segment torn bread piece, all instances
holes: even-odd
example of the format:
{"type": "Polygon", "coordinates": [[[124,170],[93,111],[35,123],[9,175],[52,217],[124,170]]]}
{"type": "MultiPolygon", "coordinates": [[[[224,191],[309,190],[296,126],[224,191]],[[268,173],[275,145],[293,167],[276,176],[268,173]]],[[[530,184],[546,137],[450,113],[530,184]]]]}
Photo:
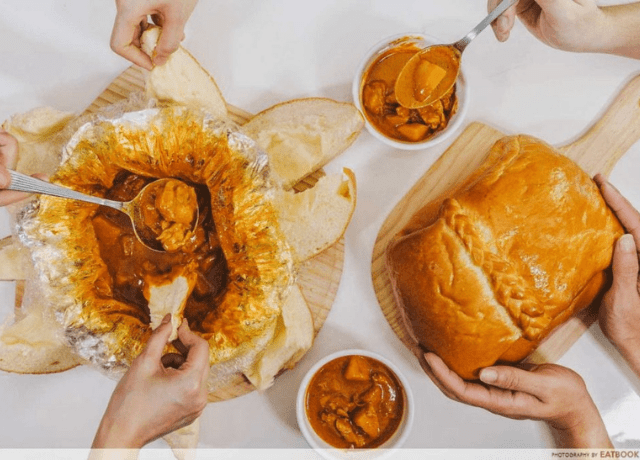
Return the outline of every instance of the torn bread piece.
{"type": "Polygon", "coordinates": [[[276,201],[279,214],[279,224],[295,254],[295,258],[297,262],[305,261],[331,246],[342,237],[352,217],[356,204],[356,181],[354,173],[345,167],[342,173],[331,174],[320,178],[314,187],[298,193],[291,191],[283,192],[276,201]]]}
{"type": "Polygon", "coordinates": [[[63,341],[59,332],[59,326],[50,318],[46,316],[44,303],[33,303],[28,313],[21,315],[19,309],[13,324],[8,317],[4,325],[0,327],[0,370],[16,373],[27,374],[45,374],[65,371],[81,364],[82,360],[63,341]]]}
{"type": "Polygon", "coordinates": [[[245,371],[245,375],[258,390],[265,390],[273,384],[275,376],[282,370],[292,368],[312,345],[314,336],[314,327],[311,313],[298,285],[294,285],[286,299],[283,303],[282,312],[278,320],[274,337],[263,353],[259,360],[254,363],[249,370],[245,371]]]}
{"type": "Polygon", "coordinates": [[[167,434],[163,438],[171,448],[174,455],[178,460],[196,460],[196,449],[199,441],[200,425],[200,417],[197,417],[191,424],[167,434]]]}
{"type": "Polygon", "coordinates": [[[29,175],[37,173],[52,174],[59,165],[62,154],[62,148],[68,139],[57,135],[75,118],[74,114],[62,111],[49,107],[39,107],[22,114],[16,114],[4,122],[2,126],[6,131],[18,140],[19,148],[17,164],[9,166],[19,172],[29,175]]]}
{"type": "MultiPolygon", "coordinates": [[[[145,89],[147,97],[156,99],[160,102],[170,102],[182,105],[200,107],[217,117],[223,118],[227,117],[227,109],[225,101],[215,81],[212,77],[189,52],[188,53],[181,45],[168,59],[164,65],[154,67],[150,72],[145,72],[145,89]]],[[[141,39],[142,50],[152,58],[162,30],[158,27],[151,27],[144,32],[141,39]]]]}
{"type": "Polygon", "coordinates": [[[256,115],[243,126],[244,132],[255,140],[262,149],[268,154],[273,175],[276,181],[285,189],[289,189],[306,176],[319,169],[345,150],[354,142],[364,126],[362,115],[351,103],[338,102],[327,98],[307,98],[294,100],[278,104],[256,115]]]}
{"type": "Polygon", "coordinates": [[[184,309],[188,298],[195,284],[182,275],[178,276],[169,283],[158,285],[151,285],[149,288],[149,300],[150,320],[151,328],[155,330],[160,325],[162,320],[167,314],[171,314],[172,333],[168,341],[174,341],[177,337],[177,330],[182,321],[184,309]]]}

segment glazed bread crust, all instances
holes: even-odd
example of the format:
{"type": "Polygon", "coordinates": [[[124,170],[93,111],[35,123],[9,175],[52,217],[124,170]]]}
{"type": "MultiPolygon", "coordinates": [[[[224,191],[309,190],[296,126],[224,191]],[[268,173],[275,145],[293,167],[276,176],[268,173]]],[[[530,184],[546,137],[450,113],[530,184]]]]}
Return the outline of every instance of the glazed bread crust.
{"type": "Polygon", "coordinates": [[[413,338],[423,349],[435,352],[457,373],[465,379],[477,378],[479,369],[500,362],[518,362],[527,356],[551,330],[588,305],[606,289],[608,282],[607,269],[611,262],[614,242],[623,234],[623,229],[602,198],[596,185],[580,167],[545,143],[529,136],[511,136],[498,140],[482,165],[445,198],[427,204],[390,243],[387,250],[387,264],[396,300],[413,338]]]}

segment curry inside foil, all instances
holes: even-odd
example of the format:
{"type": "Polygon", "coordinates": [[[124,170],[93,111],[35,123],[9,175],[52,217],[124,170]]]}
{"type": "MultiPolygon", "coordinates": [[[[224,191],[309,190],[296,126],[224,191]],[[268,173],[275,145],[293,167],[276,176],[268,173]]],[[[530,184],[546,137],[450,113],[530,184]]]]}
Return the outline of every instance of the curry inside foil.
{"type": "Polygon", "coordinates": [[[178,275],[189,279],[190,288],[184,314],[191,328],[210,343],[210,364],[218,377],[239,371],[251,363],[272,337],[283,297],[294,282],[293,262],[289,247],[278,226],[274,203],[278,192],[269,178],[267,157],[230,122],[213,118],[198,110],[177,106],[147,109],[95,119],[79,128],[65,148],[61,165],[50,180],[85,193],[117,200],[129,200],[142,187],[157,178],[178,178],[196,190],[200,214],[194,236],[179,252],[151,252],[136,241],[126,217],[114,210],[78,201],[42,196],[25,208],[18,218],[18,236],[31,252],[37,277],[50,312],[63,327],[65,338],[80,356],[110,373],[119,375],[142,350],[151,332],[148,301],[149,286],[166,284],[178,275]]]}

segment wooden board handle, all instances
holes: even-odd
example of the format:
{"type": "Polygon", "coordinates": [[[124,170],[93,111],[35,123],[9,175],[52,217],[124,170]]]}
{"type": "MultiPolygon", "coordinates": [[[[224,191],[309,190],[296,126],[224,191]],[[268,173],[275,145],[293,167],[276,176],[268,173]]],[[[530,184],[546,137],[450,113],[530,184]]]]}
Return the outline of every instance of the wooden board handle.
{"type": "Polygon", "coordinates": [[[594,125],[589,128],[579,139],[565,146],[560,148],[563,153],[581,166],[586,172],[592,176],[599,172],[604,174],[609,175],[615,164],[636,141],[640,140],[640,74],[629,81],[594,125]]]}

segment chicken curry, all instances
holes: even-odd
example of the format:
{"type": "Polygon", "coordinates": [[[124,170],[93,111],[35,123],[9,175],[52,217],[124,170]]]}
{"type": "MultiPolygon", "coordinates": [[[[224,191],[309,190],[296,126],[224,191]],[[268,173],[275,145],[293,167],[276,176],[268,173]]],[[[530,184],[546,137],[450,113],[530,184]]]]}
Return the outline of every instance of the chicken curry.
{"type": "MultiPolygon", "coordinates": [[[[217,305],[227,286],[228,270],[227,263],[220,245],[211,212],[209,191],[206,186],[195,185],[200,212],[197,225],[193,235],[175,252],[154,251],[146,247],[136,238],[130,220],[121,212],[105,207],[99,209],[92,221],[102,259],[107,266],[112,282],[103,284],[112,287],[101,295],[138,307],[141,319],[148,324],[149,318],[148,300],[150,286],[163,284],[162,279],[172,279],[177,272],[188,273],[195,277],[195,285],[183,312],[192,330],[203,332],[202,322],[207,314],[217,305]]],[[[116,178],[106,197],[110,199],[126,201],[132,198],[146,185],[155,179],[123,171],[116,178]]],[[[169,201],[181,196],[182,192],[169,188],[157,194],[156,201],[162,208],[162,193],[167,192],[169,201]]],[[[168,216],[177,221],[188,221],[191,211],[187,210],[186,216],[168,216]]],[[[148,208],[151,218],[156,219],[155,212],[148,208]]]]}
{"type": "Polygon", "coordinates": [[[315,432],[327,443],[338,448],[372,448],[380,446],[392,437],[402,421],[404,410],[404,393],[397,377],[386,365],[372,358],[358,355],[337,358],[324,365],[312,378],[307,389],[305,405],[308,419],[315,432]]]}
{"type": "MultiPolygon", "coordinates": [[[[383,52],[369,67],[364,74],[361,90],[361,100],[366,118],[380,133],[389,138],[404,142],[418,142],[426,140],[446,128],[452,116],[456,113],[458,104],[455,84],[439,99],[427,106],[416,109],[404,107],[398,101],[395,91],[396,80],[407,62],[421,50],[416,43],[400,42],[399,44],[383,52]]],[[[434,89],[447,80],[448,76],[447,70],[442,62],[434,63],[422,60],[411,75],[409,91],[418,99],[425,100],[434,89]]]]}

